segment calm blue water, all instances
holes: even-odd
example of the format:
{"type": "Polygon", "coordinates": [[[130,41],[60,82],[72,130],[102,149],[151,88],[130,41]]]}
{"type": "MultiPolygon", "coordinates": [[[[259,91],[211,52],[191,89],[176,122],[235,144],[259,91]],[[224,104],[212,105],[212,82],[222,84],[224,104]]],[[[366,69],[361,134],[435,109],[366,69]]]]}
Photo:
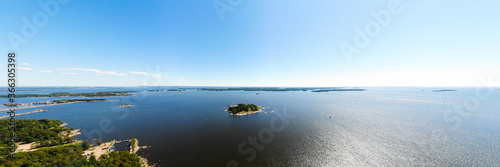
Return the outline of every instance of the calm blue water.
{"type": "MultiPolygon", "coordinates": [[[[143,88],[26,88],[16,93],[86,92],[135,90],[134,96],[126,97],[105,97],[113,101],[82,103],[42,107],[50,111],[15,117],[20,118],[39,119],[43,118],[56,119],[69,123],[68,127],[80,129],[85,133],[77,137],[82,139],[102,137],[104,141],[138,138],[140,145],[152,146],[137,153],[162,166],[223,166],[234,164],[241,166],[487,166],[500,166],[500,92],[497,87],[493,92],[483,89],[476,94],[477,88],[451,88],[459,90],[454,92],[432,92],[432,90],[445,88],[369,88],[362,92],[332,92],[324,93],[302,92],[246,92],[242,91],[224,92],[197,91],[192,89],[182,92],[148,92],[143,88]],[[226,106],[238,103],[252,103],[269,108],[261,113],[240,117],[232,117],[224,111],[226,106]],[[123,104],[133,104],[131,108],[119,108],[123,104]]],[[[17,101],[22,103],[66,98],[18,98],[17,101]]],[[[17,110],[18,113],[29,112],[39,108],[17,110]]],[[[8,94],[3,88],[0,93],[8,94]]],[[[4,110],[0,116],[6,115],[4,110]]]]}

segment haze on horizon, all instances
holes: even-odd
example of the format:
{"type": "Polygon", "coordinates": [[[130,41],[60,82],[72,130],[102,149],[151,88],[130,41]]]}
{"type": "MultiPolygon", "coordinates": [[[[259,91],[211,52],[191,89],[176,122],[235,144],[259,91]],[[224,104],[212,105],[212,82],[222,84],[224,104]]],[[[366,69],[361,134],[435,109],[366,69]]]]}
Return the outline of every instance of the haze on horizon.
{"type": "MultiPolygon", "coordinates": [[[[0,43],[4,55],[13,50],[17,53],[18,77],[17,86],[274,86],[307,87],[322,86],[326,87],[407,86],[469,87],[480,86],[486,82],[492,86],[500,86],[500,46],[499,1],[474,2],[461,0],[428,1],[392,0],[362,1],[267,1],[263,0],[249,1],[242,0],[232,4],[224,0],[213,0],[200,2],[178,1],[62,1],[43,0],[37,1],[0,1],[0,9],[4,14],[0,16],[2,39],[0,43]]],[[[5,72],[7,63],[5,59],[0,68],[5,72]]],[[[0,79],[7,80],[7,72],[0,79]]]]}

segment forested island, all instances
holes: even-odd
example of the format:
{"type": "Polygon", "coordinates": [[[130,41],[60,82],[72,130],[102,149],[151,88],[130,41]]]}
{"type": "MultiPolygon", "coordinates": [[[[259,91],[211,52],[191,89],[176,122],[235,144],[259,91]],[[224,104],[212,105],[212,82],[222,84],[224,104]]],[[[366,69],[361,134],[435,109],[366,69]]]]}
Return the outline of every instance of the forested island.
{"type": "MultiPolygon", "coordinates": [[[[85,93],[80,93],[60,92],[56,92],[48,94],[16,94],[15,96],[16,98],[33,97],[80,97],[95,97],[114,96],[129,96],[133,95],[129,93],[134,92],[136,91],[107,91],[105,92],[85,93]]],[[[8,95],[0,95],[0,98],[8,98],[8,95]]]]}
{"type": "Polygon", "coordinates": [[[262,111],[262,107],[258,106],[254,104],[247,104],[239,103],[241,104],[231,106],[225,111],[228,111],[231,115],[235,116],[239,116],[251,114],[254,114],[262,111]]]}
{"type": "Polygon", "coordinates": [[[0,120],[0,166],[58,166],[147,166],[137,154],[126,151],[116,151],[107,153],[97,157],[92,154],[88,157],[83,155],[85,150],[91,149],[91,145],[86,141],[78,141],[73,138],[71,134],[74,129],[65,128],[63,122],[56,120],[42,119],[38,120],[32,119],[16,119],[16,134],[19,145],[33,144],[29,150],[25,150],[18,148],[14,157],[10,156],[10,146],[8,146],[11,132],[9,129],[10,120],[0,120]]]}

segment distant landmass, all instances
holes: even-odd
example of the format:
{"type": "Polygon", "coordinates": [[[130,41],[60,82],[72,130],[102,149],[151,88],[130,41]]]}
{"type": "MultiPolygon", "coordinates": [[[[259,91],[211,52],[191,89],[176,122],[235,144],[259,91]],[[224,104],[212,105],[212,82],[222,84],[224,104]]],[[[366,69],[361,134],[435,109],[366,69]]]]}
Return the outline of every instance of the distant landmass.
{"type": "Polygon", "coordinates": [[[154,92],[165,91],[163,89],[159,89],[157,90],[146,90],[150,92],[154,92]]]}
{"type": "MultiPolygon", "coordinates": [[[[86,102],[91,102],[106,101],[109,99],[65,99],[63,100],[57,100],[40,102],[24,103],[7,103],[3,104],[4,106],[11,107],[17,107],[14,109],[20,109],[33,108],[51,106],[55,105],[68,104],[86,102]]],[[[6,111],[12,109],[10,108],[2,108],[0,111],[6,111]]]]}
{"type": "MultiPolygon", "coordinates": [[[[95,97],[114,96],[129,96],[133,95],[129,93],[134,92],[136,91],[110,91],[109,92],[105,92],[85,93],[80,93],[60,92],[56,92],[48,94],[16,94],[15,96],[16,98],[33,97],[74,97],[78,96],[83,97],[95,97]]],[[[0,95],[0,98],[8,98],[8,95],[0,95]]]]}
{"type": "Polygon", "coordinates": [[[458,90],[448,89],[443,89],[439,90],[432,90],[432,92],[439,92],[452,91],[456,91],[458,90]]]}
{"type": "Polygon", "coordinates": [[[198,90],[205,91],[303,91],[320,92],[339,91],[363,91],[367,89],[351,88],[288,88],[268,87],[262,88],[254,87],[240,87],[236,88],[203,88],[198,90]]]}
{"type": "Polygon", "coordinates": [[[323,92],[338,91],[364,91],[367,89],[359,89],[355,88],[357,89],[327,89],[313,90],[310,92],[323,92]]]}
{"type": "Polygon", "coordinates": [[[2,105],[10,107],[21,106],[32,106],[34,107],[44,105],[50,105],[59,104],[70,103],[89,102],[106,101],[109,99],[66,99],[62,100],[57,100],[40,102],[24,103],[6,103],[2,105]]]}
{"type": "Polygon", "coordinates": [[[150,92],[155,92],[170,91],[177,91],[178,92],[185,91],[185,89],[170,89],[166,90],[162,89],[158,89],[156,90],[146,90],[150,92]]]}
{"type": "Polygon", "coordinates": [[[203,88],[199,90],[206,91],[306,91],[310,89],[304,88],[254,88],[248,87],[250,88],[203,88]]]}

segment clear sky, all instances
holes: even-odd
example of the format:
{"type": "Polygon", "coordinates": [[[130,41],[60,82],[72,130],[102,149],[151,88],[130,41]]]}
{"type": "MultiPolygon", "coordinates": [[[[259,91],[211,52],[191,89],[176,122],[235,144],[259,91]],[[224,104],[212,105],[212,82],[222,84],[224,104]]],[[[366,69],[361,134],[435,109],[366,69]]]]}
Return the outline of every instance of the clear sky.
{"type": "Polygon", "coordinates": [[[5,60],[0,66],[4,74],[0,75],[0,79],[6,80],[7,53],[13,50],[17,53],[18,85],[23,86],[137,86],[160,85],[191,86],[436,86],[479,86],[478,78],[492,77],[494,81],[500,81],[500,1],[423,0],[419,1],[402,0],[398,1],[384,0],[371,1],[349,0],[272,0],[213,0],[197,1],[189,0],[141,1],[97,0],[79,1],[19,0],[21,1],[0,1],[0,47],[5,60]],[[50,4],[47,11],[39,2],[57,3],[57,7],[50,4]]]}

